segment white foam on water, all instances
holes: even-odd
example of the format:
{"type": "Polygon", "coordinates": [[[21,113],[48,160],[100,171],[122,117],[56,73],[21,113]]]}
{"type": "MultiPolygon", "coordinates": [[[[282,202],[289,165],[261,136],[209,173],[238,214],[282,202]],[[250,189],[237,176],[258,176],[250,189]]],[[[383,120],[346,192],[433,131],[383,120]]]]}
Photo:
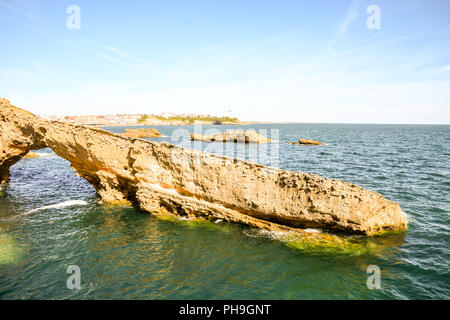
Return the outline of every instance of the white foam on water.
{"type": "Polygon", "coordinates": [[[314,233],[321,233],[323,232],[319,229],[309,228],[305,229],[304,230],[304,231],[314,233]]]}
{"type": "Polygon", "coordinates": [[[51,205],[45,206],[31,210],[21,215],[28,215],[35,212],[42,210],[55,208],[56,209],[65,207],[76,206],[83,206],[88,204],[86,201],[82,200],[68,200],[70,201],[66,201],[59,203],[51,205]]]}
{"type": "Polygon", "coordinates": [[[56,154],[52,153],[43,153],[45,152],[41,153],[35,152],[35,154],[42,158],[46,157],[50,157],[56,154]]]}
{"type": "MultiPolygon", "coordinates": [[[[249,228],[242,232],[248,236],[255,238],[264,238],[273,240],[284,241],[282,242],[289,241],[291,238],[292,232],[288,231],[273,231],[262,229],[249,228]]],[[[310,233],[323,233],[321,229],[309,228],[307,229],[303,229],[303,231],[310,233]]]]}
{"type": "Polygon", "coordinates": [[[250,228],[252,229],[247,229],[242,232],[248,236],[255,238],[263,238],[276,240],[280,240],[284,239],[288,234],[289,236],[289,232],[283,231],[271,231],[263,229],[258,229],[250,228]]]}

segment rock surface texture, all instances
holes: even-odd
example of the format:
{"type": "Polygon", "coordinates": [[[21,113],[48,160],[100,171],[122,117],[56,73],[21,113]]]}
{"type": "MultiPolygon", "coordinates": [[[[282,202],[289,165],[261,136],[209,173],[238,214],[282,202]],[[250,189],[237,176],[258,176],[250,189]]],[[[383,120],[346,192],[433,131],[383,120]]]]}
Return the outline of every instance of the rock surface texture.
{"type": "Polygon", "coordinates": [[[99,129],[46,120],[13,106],[5,99],[0,99],[0,183],[6,183],[9,177],[9,168],[30,151],[48,147],[61,157],[69,161],[76,173],[90,182],[105,203],[118,203],[130,201],[138,205],[141,210],[160,215],[193,217],[211,220],[220,219],[275,231],[292,231],[300,234],[307,233],[303,228],[315,228],[371,235],[385,230],[406,228],[406,219],[398,204],[384,198],[379,194],[350,183],[321,177],[317,175],[286,171],[236,159],[221,157],[168,144],[129,138],[99,129]]]}
{"type": "Polygon", "coordinates": [[[264,143],[271,142],[271,140],[259,134],[252,130],[227,130],[229,131],[215,133],[210,135],[192,134],[190,136],[191,140],[194,140],[210,142],[214,141],[221,142],[232,142],[255,143],[264,143]]]}

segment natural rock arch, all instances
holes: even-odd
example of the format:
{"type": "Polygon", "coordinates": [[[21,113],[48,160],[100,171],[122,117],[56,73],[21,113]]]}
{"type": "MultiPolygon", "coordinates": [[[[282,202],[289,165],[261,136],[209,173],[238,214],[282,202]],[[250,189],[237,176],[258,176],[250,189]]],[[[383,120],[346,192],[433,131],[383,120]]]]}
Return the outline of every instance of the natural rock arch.
{"type": "Polygon", "coordinates": [[[198,217],[211,220],[220,219],[271,230],[284,230],[304,233],[300,228],[315,227],[338,231],[371,235],[385,230],[406,228],[406,219],[398,204],[384,198],[379,194],[349,183],[305,173],[287,171],[236,159],[231,159],[179,147],[166,143],[159,143],[125,137],[95,128],[74,125],[56,121],[48,121],[13,106],[5,99],[0,99],[0,141],[1,145],[0,166],[0,183],[6,183],[9,177],[9,168],[30,151],[48,147],[61,157],[69,161],[76,173],[90,182],[105,203],[120,203],[128,200],[137,204],[141,210],[156,214],[198,217]]]}

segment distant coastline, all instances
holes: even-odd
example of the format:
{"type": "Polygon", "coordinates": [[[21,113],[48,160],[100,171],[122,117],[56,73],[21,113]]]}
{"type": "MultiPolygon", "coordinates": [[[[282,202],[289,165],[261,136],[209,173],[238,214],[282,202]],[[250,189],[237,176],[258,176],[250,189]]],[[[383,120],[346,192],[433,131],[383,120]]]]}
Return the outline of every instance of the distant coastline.
{"type": "Polygon", "coordinates": [[[70,116],[51,116],[41,115],[44,119],[69,123],[77,125],[83,125],[104,127],[119,126],[143,126],[166,125],[176,126],[185,125],[240,125],[251,124],[251,122],[241,121],[238,118],[226,116],[199,115],[193,114],[173,114],[168,114],[157,115],[151,114],[127,114],[105,115],[70,116]]]}
{"type": "Polygon", "coordinates": [[[378,125],[415,125],[438,126],[446,126],[450,125],[446,123],[375,123],[353,122],[321,122],[299,121],[242,121],[235,117],[187,114],[178,115],[176,114],[163,114],[159,115],[149,114],[119,114],[115,115],[101,115],[71,116],[39,115],[45,119],[69,123],[77,125],[81,125],[99,127],[112,127],[125,126],[129,127],[146,126],[173,126],[196,125],[254,125],[283,124],[333,124],[378,125]]]}

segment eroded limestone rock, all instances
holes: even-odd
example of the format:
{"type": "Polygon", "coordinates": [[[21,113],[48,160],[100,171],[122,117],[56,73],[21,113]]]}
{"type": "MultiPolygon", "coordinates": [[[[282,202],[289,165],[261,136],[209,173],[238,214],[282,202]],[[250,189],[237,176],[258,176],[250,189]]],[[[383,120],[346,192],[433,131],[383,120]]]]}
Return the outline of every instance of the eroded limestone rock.
{"type": "Polygon", "coordinates": [[[249,130],[243,131],[245,130],[229,130],[224,132],[220,132],[213,134],[208,135],[196,134],[190,134],[191,140],[194,140],[210,142],[214,141],[221,142],[232,142],[255,143],[264,143],[271,142],[271,140],[257,133],[253,130],[249,130]]]}
{"type": "MultiPolygon", "coordinates": [[[[0,182],[5,183],[9,177],[9,168],[30,151],[48,147],[61,157],[69,161],[76,173],[90,182],[104,202],[111,203],[127,201],[135,202],[142,210],[155,214],[194,217],[211,220],[219,219],[271,230],[289,231],[305,234],[302,228],[318,228],[371,235],[388,229],[405,229],[407,221],[398,204],[384,198],[379,194],[350,183],[321,177],[317,175],[286,171],[246,161],[217,156],[168,144],[129,138],[96,128],[80,126],[42,119],[24,110],[14,107],[5,99],[0,99],[0,182]]],[[[330,237],[324,234],[320,237],[330,237]]]]}

